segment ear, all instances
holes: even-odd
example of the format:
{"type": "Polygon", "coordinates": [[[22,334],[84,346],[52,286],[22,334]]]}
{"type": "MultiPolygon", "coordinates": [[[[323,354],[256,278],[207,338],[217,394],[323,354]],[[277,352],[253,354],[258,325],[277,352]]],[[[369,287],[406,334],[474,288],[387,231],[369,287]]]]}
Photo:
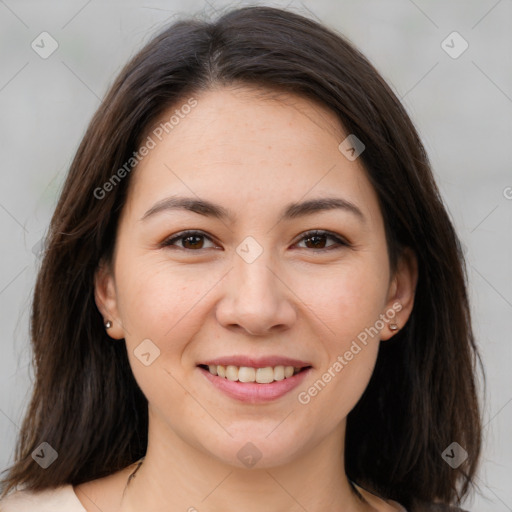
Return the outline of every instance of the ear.
{"type": "Polygon", "coordinates": [[[396,311],[392,319],[389,313],[386,315],[389,319],[381,333],[381,340],[385,340],[389,339],[401,329],[404,327],[412,311],[413,307],[418,275],[418,267],[416,254],[411,248],[407,247],[402,250],[397,266],[397,270],[391,280],[386,306],[386,312],[396,311]],[[398,330],[393,330],[389,327],[394,323],[398,325],[398,330]]]}
{"type": "Polygon", "coordinates": [[[94,291],[95,301],[98,308],[104,319],[104,323],[110,321],[112,325],[109,329],[106,329],[107,334],[112,338],[117,339],[124,339],[124,330],[119,316],[115,283],[113,272],[109,265],[101,260],[94,274],[94,291]]]}

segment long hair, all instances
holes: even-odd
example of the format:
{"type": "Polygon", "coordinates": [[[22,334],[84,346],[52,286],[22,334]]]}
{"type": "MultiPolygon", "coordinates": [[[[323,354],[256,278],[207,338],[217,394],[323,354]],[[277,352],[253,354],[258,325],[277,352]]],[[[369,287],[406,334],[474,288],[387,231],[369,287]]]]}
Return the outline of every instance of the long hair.
{"type": "Polygon", "coordinates": [[[147,401],[132,375],[124,343],[113,343],[106,333],[94,299],[94,273],[101,259],[111,261],[118,221],[132,172],[101,195],[97,192],[132,157],[150,128],[170,106],[218,85],[246,84],[293,93],[320,102],[334,112],[347,133],[355,134],[367,146],[360,158],[377,194],[384,221],[392,271],[403,248],[410,247],[417,256],[419,273],[413,310],[405,327],[380,347],[375,370],[368,387],[347,419],[345,465],[347,476],[365,488],[410,508],[421,502],[459,503],[473,485],[481,450],[481,422],[476,375],[477,363],[481,362],[472,331],[467,291],[467,273],[460,243],[435,183],[428,158],[419,136],[400,101],[371,64],[350,42],[333,30],[291,11],[259,6],[230,10],[213,22],[193,18],[173,23],[153,38],[121,71],[92,119],[72,162],[49,228],[33,298],[30,333],[34,357],[35,379],[33,393],[17,442],[15,460],[2,484],[5,494],[14,487],[41,490],[67,484],[76,485],[114,473],[144,456],[147,443],[147,401]],[[30,455],[44,441],[58,451],[58,458],[45,470],[30,455]],[[454,469],[441,457],[444,450],[455,441],[468,452],[467,460],[454,469]]]}

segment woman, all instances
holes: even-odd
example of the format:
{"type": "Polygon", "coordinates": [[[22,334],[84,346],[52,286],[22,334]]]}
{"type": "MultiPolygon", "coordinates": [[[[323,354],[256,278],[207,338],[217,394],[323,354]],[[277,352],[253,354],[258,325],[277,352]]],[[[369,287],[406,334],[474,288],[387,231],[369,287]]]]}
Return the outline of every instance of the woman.
{"type": "Polygon", "coordinates": [[[268,6],[234,9],[212,24],[194,20],[177,22],[158,35],[125,66],[94,117],[73,161],[51,223],[44,258],[35,289],[31,327],[36,366],[35,390],[18,441],[16,460],[3,481],[2,511],[36,511],[43,505],[54,511],[261,510],[425,511],[456,510],[474,482],[480,454],[481,426],[475,372],[479,357],[472,333],[462,250],[437,188],[420,138],[399,101],[369,62],[341,36],[300,15],[268,6]]]}

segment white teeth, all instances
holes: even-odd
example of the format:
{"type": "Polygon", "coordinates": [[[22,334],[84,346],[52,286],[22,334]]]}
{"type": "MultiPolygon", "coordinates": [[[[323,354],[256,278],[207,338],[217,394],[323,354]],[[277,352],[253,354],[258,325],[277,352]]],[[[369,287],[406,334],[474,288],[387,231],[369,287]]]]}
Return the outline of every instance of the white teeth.
{"type": "Polygon", "coordinates": [[[232,365],[225,366],[221,365],[208,365],[209,372],[214,375],[233,381],[248,382],[248,383],[255,382],[263,384],[270,383],[274,381],[280,381],[286,378],[291,378],[294,374],[299,372],[301,368],[296,368],[292,366],[285,366],[279,365],[275,367],[254,368],[250,367],[239,367],[232,365]]]}
{"type": "Polygon", "coordinates": [[[291,377],[292,376],[294,372],[294,368],[289,366],[288,366],[284,368],[284,377],[287,378],[291,377]]]}
{"type": "Polygon", "coordinates": [[[263,368],[258,368],[256,371],[256,382],[265,384],[266,383],[270,383],[274,381],[274,369],[271,367],[267,367],[263,368]]]}
{"type": "Polygon", "coordinates": [[[248,367],[240,367],[238,371],[238,380],[241,382],[254,382],[256,379],[256,371],[254,368],[248,367]]]}
{"type": "Polygon", "coordinates": [[[274,380],[279,381],[284,379],[285,377],[285,367],[283,366],[276,366],[274,369],[274,380]]]}
{"type": "Polygon", "coordinates": [[[237,381],[238,379],[238,367],[231,365],[227,365],[225,375],[227,379],[233,381],[237,381]]]}

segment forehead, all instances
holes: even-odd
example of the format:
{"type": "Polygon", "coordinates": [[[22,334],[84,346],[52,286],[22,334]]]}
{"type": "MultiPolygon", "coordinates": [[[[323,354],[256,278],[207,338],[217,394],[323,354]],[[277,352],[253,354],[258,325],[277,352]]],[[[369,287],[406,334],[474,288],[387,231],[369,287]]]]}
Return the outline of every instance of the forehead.
{"type": "Polygon", "coordinates": [[[147,135],[154,141],[154,147],[133,172],[128,201],[141,217],[144,213],[140,209],[173,194],[207,198],[234,210],[256,204],[270,208],[272,204],[296,201],[307,196],[331,195],[338,190],[346,199],[365,203],[360,207],[372,210],[377,204],[376,197],[360,160],[350,161],[339,151],[339,145],[347,136],[335,113],[317,102],[288,93],[245,87],[222,87],[184,98],[170,109],[152,126],[147,135]],[[192,103],[196,102],[194,108],[181,108],[192,103]]]}

